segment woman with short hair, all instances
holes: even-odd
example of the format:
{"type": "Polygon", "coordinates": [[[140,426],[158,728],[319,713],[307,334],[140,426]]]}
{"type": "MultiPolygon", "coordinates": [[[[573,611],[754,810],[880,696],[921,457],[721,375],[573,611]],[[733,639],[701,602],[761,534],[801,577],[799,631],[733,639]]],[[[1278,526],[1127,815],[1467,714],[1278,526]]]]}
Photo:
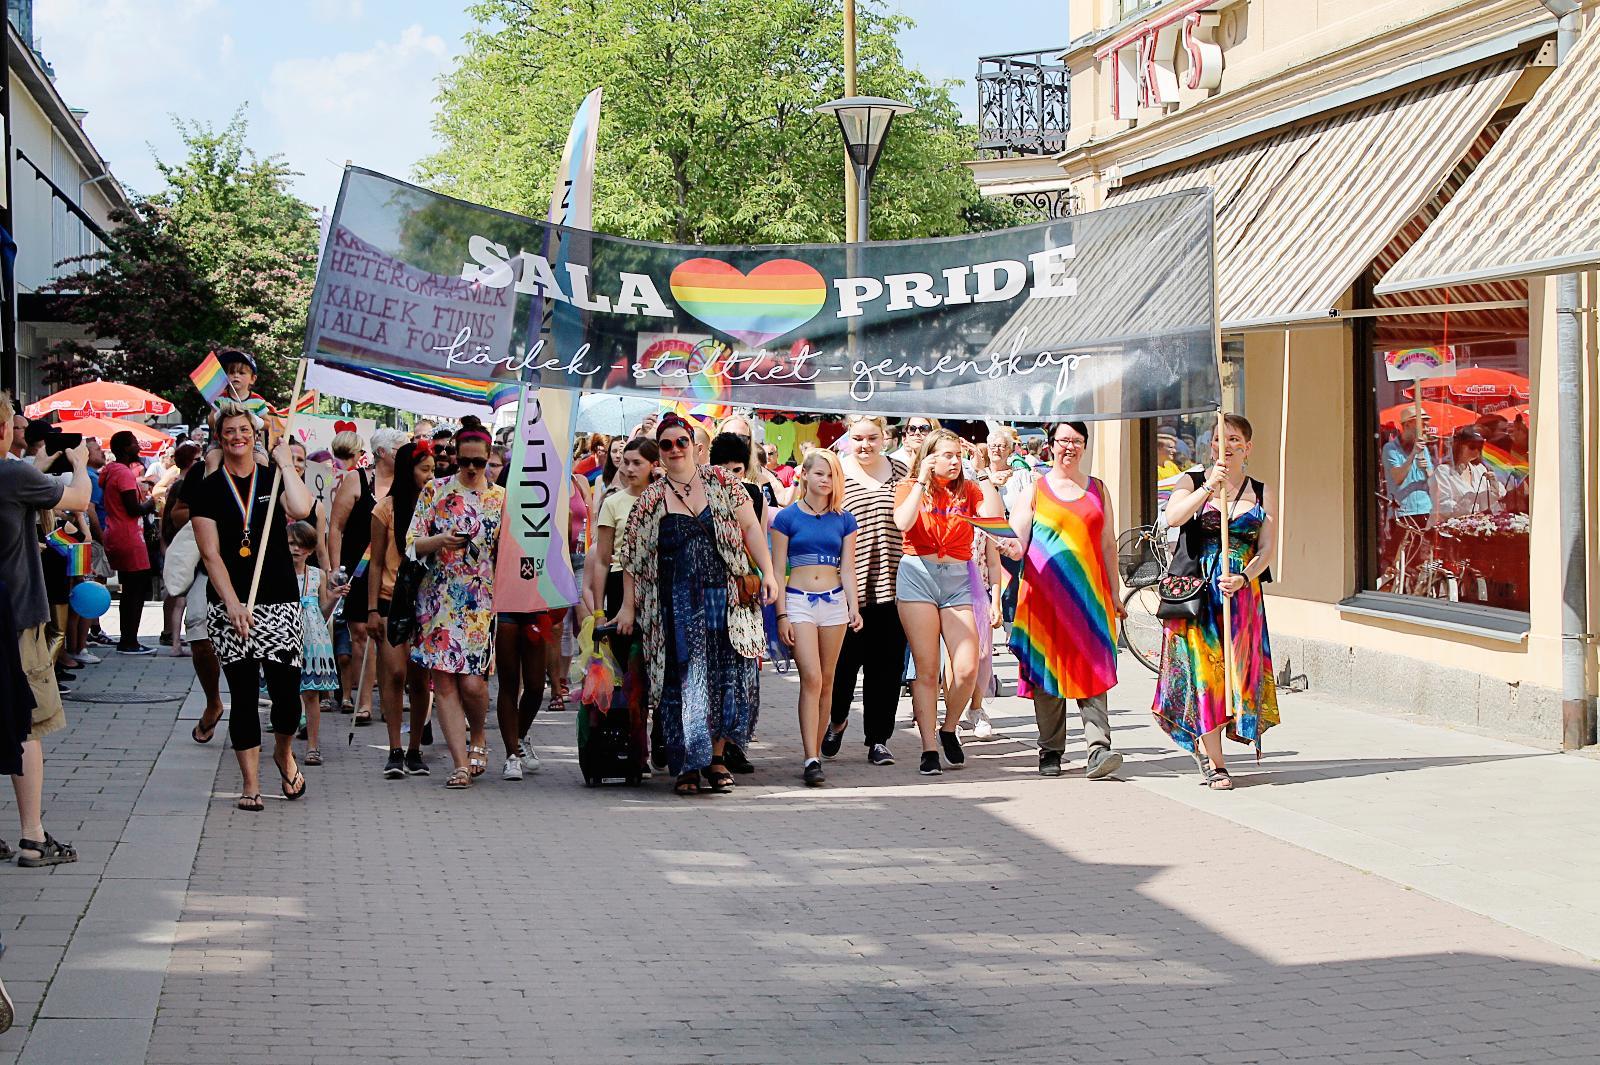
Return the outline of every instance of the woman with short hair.
{"type": "Polygon", "coordinates": [[[110,444],[113,460],[103,467],[99,477],[106,511],[103,539],[110,565],[117,571],[120,590],[120,637],[116,650],[123,655],[145,655],[154,653],[154,649],[140,644],[138,633],[144,604],[150,597],[153,573],[143,526],[143,516],[154,512],[155,504],[141,482],[145,470],[139,458],[139,443],[131,431],[119,431],[112,436],[110,444]]]}
{"type": "Polygon", "coordinates": [[[724,759],[725,744],[747,745],[759,710],[758,660],[766,647],[759,605],[776,599],[777,590],[765,537],[742,484],[724,469],[696,463],[695,432],[681,416],[668,414],[656,430],[663,467],[663,479],[645,490],[631,512],[623,546],[624,602],[617,618],[618,631],[627,636],[637,624],[643,635],[650,667],[650,699],[662,722],[668,765],[676,776],[675,793],[697,795],[701,775],[712,792],[725,792],[735,783],[724,759]],[[753,589],[753,569],[760,572],[759,590],[753,589]]]}

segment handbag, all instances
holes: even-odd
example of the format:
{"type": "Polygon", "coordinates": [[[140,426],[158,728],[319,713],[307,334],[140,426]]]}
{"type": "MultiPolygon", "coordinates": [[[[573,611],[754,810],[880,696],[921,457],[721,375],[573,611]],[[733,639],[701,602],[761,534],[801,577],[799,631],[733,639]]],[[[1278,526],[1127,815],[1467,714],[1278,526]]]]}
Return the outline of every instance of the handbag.
{"type": "Polygon", "coordinates": [[[192,526],[185,524],[172,538],[167,547],[162,572],[163,581],[167,595],[175,597],[186,595],[195,581],[200,564],[200,553],[192,526]]]}
{"type": "Polygon", "coordinates": [[[398,646],[414,639],[419,627],[417,607],[421,584],[428,574],[428,567],[409,555],[402,559],[392,590],[389,613],[386,624],[386,636],[391,646],[398,646]]]}
{"type": "MultiPolygon", "coordinates": [[[[1208,588],[1212,580],[1197,559],[1196,550],[1200,545],[1202,535],[1195,515],[1183,528],[1166,572],[1155,585],[1159,601],[1155,612],[1158,620],[1194,622],[1201,620],[1209,608],[1208,588]]],[[[1224,513],[1225,521],[1243,493],[1246,480],[1224,513]]]]}

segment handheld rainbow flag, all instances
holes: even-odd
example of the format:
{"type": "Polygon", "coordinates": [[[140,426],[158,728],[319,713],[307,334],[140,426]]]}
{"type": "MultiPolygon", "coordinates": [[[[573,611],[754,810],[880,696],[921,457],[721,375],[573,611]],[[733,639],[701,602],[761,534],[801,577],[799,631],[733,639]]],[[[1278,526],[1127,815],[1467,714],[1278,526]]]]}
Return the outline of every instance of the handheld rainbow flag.
{"type": "Polygon", "coordinates": [[[1529,464],[1526,456],[1519,456],[1502,446],[1494,443],[1484,443],[1482,455],[1484,462],[1500,481],[1509,488],[1526,479],[1529,473],[1529,464]]]}
{"type": "Polygon", "coordinates": [[[67,560],[69,577],[85,577],[89,572],[91,561],[91,548],[88,542],[79,543],[68,537],[58,529],[51,532],[47,538],[49,545],[67,560]]]}
{"type": "Polygon", "coordinates": [[[978,517],[964,516],[964,520],[979,531],[998,538],[1017,538],[1017,534],[1006,517],[978,517]]]}
{"type": "Polygon", "coordinates": [[[214,352],[208,352],[205,358],[189,375],[193,383],[208,405],[215,406],[218,399],[226,388],[227,380],[221,365],[214,352]]]}
{"type": "Polygon", "coordinates": [[[363,577],[367,572],[372,554],[372,547],[370,541],[359,562],[350,578],[353,580],[363,577]]]}

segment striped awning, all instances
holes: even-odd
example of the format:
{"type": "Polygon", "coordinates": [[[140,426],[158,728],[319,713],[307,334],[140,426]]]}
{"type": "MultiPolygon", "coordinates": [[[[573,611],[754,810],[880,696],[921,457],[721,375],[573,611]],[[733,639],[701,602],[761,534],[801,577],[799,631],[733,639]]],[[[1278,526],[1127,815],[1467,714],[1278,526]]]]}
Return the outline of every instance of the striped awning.
{"type": "Polygon", "coordinates": [[[1565,62],[1538,91],[1455,198],[1377,287],[1379,293],[1534,276],[1600,265],[1600,28],[1597,24],[1586,32],[1565,62]]]}
{"type": "Polygon", "coordinates": [[[1209,184],[1217,187],[1217,269],[1222,327],[1238,328],[1325,318],[1398,230],[1429,202],[1497,110],[1526,62],[1520,58],[1499,61],[1387,99],[1286,130],[1244,147],[1110,192],[1108,206],[1209,184]]]}

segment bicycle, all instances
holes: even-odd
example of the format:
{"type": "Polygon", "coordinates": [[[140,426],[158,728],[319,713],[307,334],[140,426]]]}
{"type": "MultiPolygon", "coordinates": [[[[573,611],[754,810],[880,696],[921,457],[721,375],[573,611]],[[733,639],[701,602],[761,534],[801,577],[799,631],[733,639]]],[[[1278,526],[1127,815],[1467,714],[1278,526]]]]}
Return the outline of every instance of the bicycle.
{"type": "Polygon", "coordinates": [[[1124,586],[1122,601],[1125,613],[1118,639],[1133,657],[1153,673],[1157,673],[1166,634],[1164,623],[1155,614],[1160,603],[1157,587],[1171,562],[1165,523],[1159,523],[1126,530],[1118,539],[1118,563],[1124,586]]]}

